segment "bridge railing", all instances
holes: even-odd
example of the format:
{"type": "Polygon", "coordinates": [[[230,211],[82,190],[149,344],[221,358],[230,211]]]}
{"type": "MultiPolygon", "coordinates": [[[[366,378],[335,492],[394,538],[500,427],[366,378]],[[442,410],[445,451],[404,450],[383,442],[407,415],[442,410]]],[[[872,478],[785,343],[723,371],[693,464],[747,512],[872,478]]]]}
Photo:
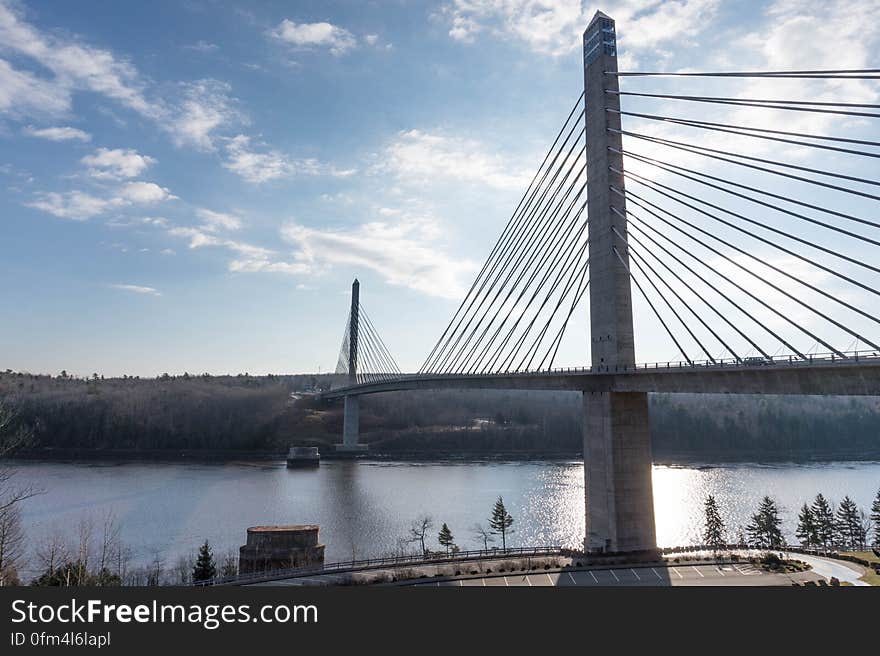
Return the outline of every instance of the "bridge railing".
{"type": "Polygon", "coordinates": [[[494,377],[499,375],[510,376],[552,376],[562,374],[635,373],[653,371],[747,368],[753,368],[773,366],[815,366],[839,364],[867,364],[880,362],[880,352],[873,350],[851,351],[807,354],[803,357],[793,354],[778,355],[765,357],[723,358],[711,360],[674,361],[670,360],[646,363],[638,363],[633,366],[620,365],[603,367],[564,367],[545,370],[532,370],[474,373],[425,373],[403,374],[375,382],[380,383],[390,383],[414,379],[445,379],[494,377]]]}
{"type": "Polygon", "coordinates": [[[420,566],[489,558],[525,557],[536,556],[561,555],[564,550],[561,546],[532,547],[460,551],[448,554],[438,553],[427,556],[419,555],[407,555],[326,563],[321,566],[268,570],[226,577],[220,577],[206,581],[194,582],[193,586],[235,585],[290,578],[305,578],[319,575],[348,572],[359,570],[406,566],[420,566]]]}

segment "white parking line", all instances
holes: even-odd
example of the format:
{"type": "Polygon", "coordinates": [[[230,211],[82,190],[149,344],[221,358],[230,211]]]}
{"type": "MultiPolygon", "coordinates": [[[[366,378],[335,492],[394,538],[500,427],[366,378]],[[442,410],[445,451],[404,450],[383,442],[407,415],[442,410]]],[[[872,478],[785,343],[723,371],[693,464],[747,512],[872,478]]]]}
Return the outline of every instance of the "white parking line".
{"type": "Polygon", "coordinates": [[[619,582],[619,579],[614,571],[615,570],[609,570],[613,576],[614,576],[615,580],[619,582]]]}
{"type": "Polygon", "coordinates": [[[590,574],[594,581],[594,582],[598,583],[598,580],[595,575],[592,571],[589,571],[590,574]]]}
{"type": "Polygon", "coordinates": [[[546,575],[551,586],[555,586],[555,583],[549,574],[544,574],[546,575]]]}
{"type": "Polygon", "coordinates": [[[484,577],[482,580],[481,578],[482,586],[485,587],[486,587],[486,580],[484,577]]]}
{"type": "Polygon", "coordinates": [[[725,576],[725,575],[723,571],[720,566],[716,566],[716,568],[719,573],[722,577],[725,576]]]}
{"type": "Polygon", "coordinates": [[[508,587],[509,587],[509,583],[507,577],[505,576],[503,577],[502,577],[505,583],[505,586],[508,587]]]}
{"type": "Polygon", "coordinates": [[[653,573],[657,576],[658,580],[662,580],[662,578],[656,570],[652,567],[651,569],[653,573]]]}
{"type": "Polygon", "coordinates": [[[577,585],[577,583],[573,576],[571,572],[568,572],[568,575],[570,579],[574,585],[577,585]]]}
{"type": "Polygon", "coordinates": [[[631,568],[630,570],[634,575],[636,578],[636,579],[640,581],[641,579],[639,576],[635,571],[635,570],[631,568]]]}
{"type": "Polygon", "coordinates": [[[675,568],[668,568],[679,577],[679,579],[683,579],[683,577],[679,571],[675,568]]]}
{"type": "Polygon", "coordinates": [[[458,581],[458,586],[460,587],[464,587],[463,585],[463,581],[464,580],[460,579],[458,581]]]}
{"type": "Polygon", "coordinates": [[[701,578],[705,578],[704,574],[697,569],[696,566],[691,566],[693,570],[699,574],[701,578]]]}

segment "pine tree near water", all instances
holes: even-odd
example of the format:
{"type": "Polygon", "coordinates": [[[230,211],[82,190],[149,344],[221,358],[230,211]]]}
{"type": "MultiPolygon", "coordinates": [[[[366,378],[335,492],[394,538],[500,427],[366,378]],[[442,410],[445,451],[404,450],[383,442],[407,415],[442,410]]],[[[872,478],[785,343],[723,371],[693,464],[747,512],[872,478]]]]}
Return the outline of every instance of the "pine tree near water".
{"type": "Polygon", "coordinates": [[[445,547],[447,555],[450,553],[450,548],[454,547],[454,536],[446,523],[443,523],[438,536],[438,540],[441,546],[445,547]]]}
{"type": "Polygon", "coordinates": [[[845,496],[838,508],[836,516],[836,524],[837,544],[850,550],[857,550],[860,546],[860,523],[859,509],[856,504],[849,496],[845,496]]]}
{"type": "Polygon", "coordinates": [[[513,517],[508,513],[504,505],[502,497],[499,497],[494,506],[492,514],[489,521],[490,526],[494,534],[500,534],[502,539],[502,549],[506,549],[506,535],[513,532],[510,528],[514,521],[513,517]]]}
{"type": "Polygon", "coordinates": [[[796,535],[802,546],[809,548],[819,545],[819,541],[818,530],[815,516],[813,510],[805,502],[799,513],[798,520],[798,525],[796,531],[796,535]]]}
{"type": "Polygon", "coordinates": [[[834,511],[830,504],[820,492],[816,497],[812,505],[811,510],[813,514],[816,528],[816,547],[820,546],[826,550],[833,545],[835,536],[835,528],[834,511]]]}
{"type": "Polygon", "coordinates": [[[704,504],[705,518],[705,526],[703,540],[704,544],[714,549],[722,548],[726,544],[725,537],[725,525],[720,515],[716,501],[713,495],[708,495],[704,504]]]}
{"type": "Polygon", "coordinates": [[[751,522],[746,527],[750,542],[759,548],[778,548],[783,546],[785,542],[781,530],[781,522],[776,504],[769,496],[765,496],[759,505],[758,512],[752,516],[751,522]]]}
{"type": "Polygon", "coordinates": [[[216,577],[216,566],[211,549],[207,540],[199,549],[198,556],[193,569],[192,578],[193,582],[204,581],[208,581],[216,577]]]}
{"type": "Polygon", "coordinates": [[[870,518],[873,525],[873,544],[880,547],[880,492],[879,490],[872,504],[870,518]]]}

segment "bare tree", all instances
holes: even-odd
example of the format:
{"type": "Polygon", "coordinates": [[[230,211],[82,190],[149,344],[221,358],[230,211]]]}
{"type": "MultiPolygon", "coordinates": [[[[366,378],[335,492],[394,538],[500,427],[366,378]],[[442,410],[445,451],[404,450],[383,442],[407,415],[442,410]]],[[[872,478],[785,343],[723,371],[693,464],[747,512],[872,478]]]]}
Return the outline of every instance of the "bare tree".
{"type": "Polygon", "coordinates": [[[161,585],[164,571],[164,560],[161,551],[155,550],[153,555],[153,559],[148,566],[146,576],[146,586],[157,586],[161,585]]]}
{"type": "Polygon", "coordinates": [[[410,528],[410,542],[419,543],[423,557],[427,555],[427,550],[425,542],[427,534],[433,527],[433,521],[430,515],[423,515],[414,521],[410,528]]]}
{"type": "Polygon", "coordinates": [[[175,584],[183,586],[191,584],[192,578],[192,572],[195,561],[194,555],[190,553],[187,555],[180,556],[175,563],[174,571],[176,575],[175,584]]]}
{"type": "Polygon", "coordinates": [[[101,541],[98,556],[98,565],[97,569],[99,573],[106,569],[109,571],[113,555],[120,540],[120,527],[112,510],[109,510],[105,516],[102,528],[101,541]]]}
{"type": "MultiPolygon", "coordinates": [[[[0,400],[0,463],[19,449],[32,442],[32,431],[18,424],[18,414],[9,402],[0,400]]],[[[0,464],[0,512],[17,505],[22,501],[41,492],[31,486],[19,486],[14,484],[14,472],[0,464]]]]}
{"type": "Polygon", "coordinates": [[[489,542],[494,542],[494,538],[491,532],[481,524],[477,523],[471,529],[474,538],[480,543],[482,543],[483,550],[489,550],[489,542]]]}
{"type": "Polygon", "coordinates": [[[220,562],[219,573],[219,577],[235,577],[238,573],[238,554],[233,550],[228,550],[220,562]]]}
{"type": "Polygon", "coordinates": [[[56,528],[43,542],[38,548],[36,552],[37,557],[41,564],[45,573],[51,575],[59,568],[63,566],[69,557],[69,549],[60,531],[56,528]]]}
{"type": "Polygon", "coordinates": [[[0,587],[17,584],[19,579],[18,574],[24,555],[24,533],[21,526],[20,511],[16,505],[0,510],[0,587]]]}

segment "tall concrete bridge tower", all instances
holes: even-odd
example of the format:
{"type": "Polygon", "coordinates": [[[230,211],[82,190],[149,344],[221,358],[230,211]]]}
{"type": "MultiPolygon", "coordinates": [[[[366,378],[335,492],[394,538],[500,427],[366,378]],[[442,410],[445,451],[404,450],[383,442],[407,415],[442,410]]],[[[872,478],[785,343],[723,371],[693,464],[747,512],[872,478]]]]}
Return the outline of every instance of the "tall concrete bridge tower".
{"type": "MultiPolygon", "coordinates": [[[[359,444],[359,395],[345,395],[344,400],[343,423],[343,443],[335,445],[338,453],[355,455],[367,451],[366,445],[359,444]]],[[[349,385],[357,385],[360,310],[359,293],[359,282],[356,278],[352,283],[348,341],[348,379],[349,385]]]]}
{"type": "MultiPolygon", "coordinates": [[[[611,207],[626,215],[623,197],[612,194],[611,186],[624,189],[624,177],[610,169],[623,170],[621,135],[608,129],[620,129],[620,114],[605,111],[619,106],[618,86],[618,77],[605,72],[617,72],[615,22],[603,12],[597,12],[583,35],[590,281],[591,352],[594,371],[614,373],[635,366],[635,355],[629,263],[626,245],[627,224],[611,207]]],[[[644,551],[656,549],[652,486],[652,460],[647,393],[584,392],[584,446],[586,494],[586,549],[608,551],[644,551]]]]}

